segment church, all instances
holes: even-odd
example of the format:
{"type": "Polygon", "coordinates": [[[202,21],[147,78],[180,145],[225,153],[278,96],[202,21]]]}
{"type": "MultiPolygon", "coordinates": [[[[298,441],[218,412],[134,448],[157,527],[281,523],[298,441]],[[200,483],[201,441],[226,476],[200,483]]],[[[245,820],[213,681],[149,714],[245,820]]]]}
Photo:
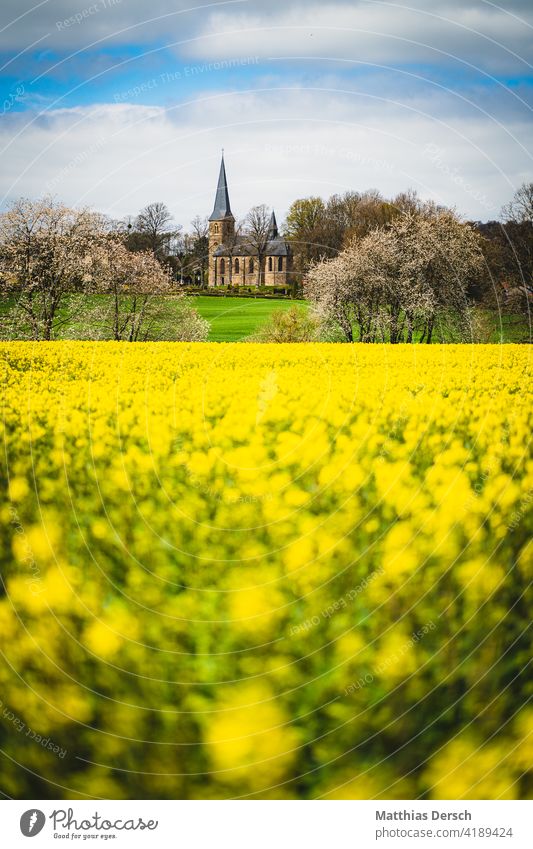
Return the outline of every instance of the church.
{"type": "Polygon", "coordinates": [[[292,268],[292,256],[289,244],[279,235],[275,214],[272,212],[264,254],[263,269],[259,269],[258,252],[250,237],[235,232],[235,219],[231,210],[224,159],[222,155],[214,208],[209,220],[209,286],[253,286],[260,285],[282,287],[290,285],[290,276],[292,268]]]}

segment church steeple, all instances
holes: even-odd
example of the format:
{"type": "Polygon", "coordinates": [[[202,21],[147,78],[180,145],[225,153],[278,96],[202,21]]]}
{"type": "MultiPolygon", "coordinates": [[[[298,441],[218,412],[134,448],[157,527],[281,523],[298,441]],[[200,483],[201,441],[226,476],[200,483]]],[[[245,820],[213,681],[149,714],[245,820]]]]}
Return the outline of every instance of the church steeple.
{"type": "Polygon", "coordinates": [[[278,234],[279,236],[277,223],[274,211],[272,211],[269,227],[268,237],[269,241],[278,238],[278,234]]]}
{"type": "Polygon", "coordinates": [[[222,156],[216,194],[214,208],[209,220],[214,221],[221,220],[232,216],[229,197],[223,151],[222,156]]]}

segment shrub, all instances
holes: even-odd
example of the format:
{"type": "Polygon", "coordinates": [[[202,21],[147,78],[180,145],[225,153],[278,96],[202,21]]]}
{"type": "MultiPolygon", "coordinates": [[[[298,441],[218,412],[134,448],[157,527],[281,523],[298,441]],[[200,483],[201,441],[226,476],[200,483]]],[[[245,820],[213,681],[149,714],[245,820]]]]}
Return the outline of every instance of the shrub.
{"type": "Polygon", "coordinates": [[[327,328],[325,323],[315,314],[305,308],[294,306],[286,310],[280,310],[273,312],[269,322],[261,327],[249,340],[253,342],[275,342],[279,343],[288,342],[311,342],[320,340],[326,337],[327,328]]]}

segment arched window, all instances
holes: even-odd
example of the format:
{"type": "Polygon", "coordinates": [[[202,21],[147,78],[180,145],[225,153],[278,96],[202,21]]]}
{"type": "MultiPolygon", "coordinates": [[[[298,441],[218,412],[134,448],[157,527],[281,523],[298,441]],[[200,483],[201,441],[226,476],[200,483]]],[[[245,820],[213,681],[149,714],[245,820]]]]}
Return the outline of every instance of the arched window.
{"type": "Polygon", "coordinates": [[[240,267],[239,259],[237,257],[235,260],[235,273],[239,273],[240,267]]]}
{"type": "Polygon", "coordinates": [[[218,235],[219,230],[219,226],[216,222],[214,225],[214,233],[217,233],[218,235]]]}
{"type": "Polygon", "coordinates": [[[250,258],[249,263],[249,272],[252,273],[254,272],[254,262],[253,258],[250,258]]]}
{"type": "Polygon", "coordinates": [[[269,257],[268,260],[268,271],[270,272],[273,270],[272,257],[269,257]]]}
{"type": "Polygon", "coordinates": [[[281,255],[278,259],[278,271],[283,271],[283,258],[281,255]]]}
{"type": "Polygon", "coordinates": [[[220,262],[220,273],[223,274],[225,273],[225,260],[222,258],[220,262]]]}

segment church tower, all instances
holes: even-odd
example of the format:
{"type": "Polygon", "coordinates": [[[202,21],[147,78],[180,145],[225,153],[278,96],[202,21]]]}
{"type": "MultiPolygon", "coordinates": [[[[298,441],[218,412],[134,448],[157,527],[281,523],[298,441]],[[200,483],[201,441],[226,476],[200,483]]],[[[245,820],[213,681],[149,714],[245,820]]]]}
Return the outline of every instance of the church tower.
{"type": "Polygon", "coordinates": [[[220,169],[213,212],[209,218],[209,286],[221,285],[227,281],[227,274],[224,274],[225,268],[223,261],[215,256],[215,252],[219,246],[223,245],[234,237],[235,227],[235,220],[231,211],[223,152],[220,169]]]}

